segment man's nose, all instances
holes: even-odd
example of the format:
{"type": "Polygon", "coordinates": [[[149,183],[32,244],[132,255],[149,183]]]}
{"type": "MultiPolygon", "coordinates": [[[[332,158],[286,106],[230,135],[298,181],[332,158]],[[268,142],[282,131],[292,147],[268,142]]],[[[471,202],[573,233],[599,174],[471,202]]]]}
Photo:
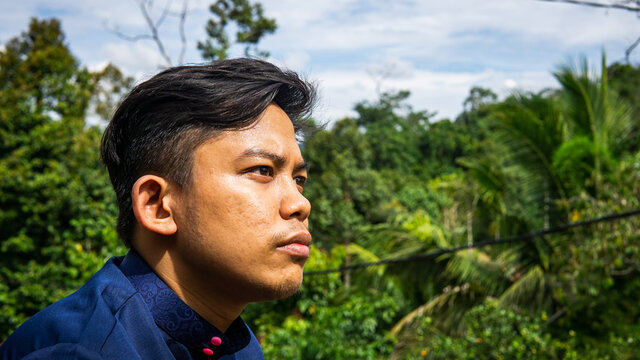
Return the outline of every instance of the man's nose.
{"type": "Polygon", "coordinates": [[[292,178],[284,187],[280,207],[280,214],[282,218],[287,220],[295,218],[302,222],[306,220],[309,216],[311,208],[311,204],[298,189],[298,187],[292,178]]]}

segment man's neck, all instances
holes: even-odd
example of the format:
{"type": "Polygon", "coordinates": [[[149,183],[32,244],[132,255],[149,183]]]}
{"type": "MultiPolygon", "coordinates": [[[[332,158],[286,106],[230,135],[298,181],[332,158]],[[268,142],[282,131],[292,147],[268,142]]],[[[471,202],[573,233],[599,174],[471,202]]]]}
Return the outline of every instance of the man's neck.
{"type": "Polygon", "coordinates": [[[231,324],[241,313],[246,305],[231,300],[224,294],[231,289],[224,291],[217,291],[208,286],[200,285],[207,283],[206,279],[200,279],[198,274],[190,274],[187,269],[178,262],[173,259],[167,251],[146,251],[147,249],[137,249],[140,255],[154,271],[159,278],[169,286],[176,294],[181,299],[192,309],[211,324],[224,333],[231,324]]]}

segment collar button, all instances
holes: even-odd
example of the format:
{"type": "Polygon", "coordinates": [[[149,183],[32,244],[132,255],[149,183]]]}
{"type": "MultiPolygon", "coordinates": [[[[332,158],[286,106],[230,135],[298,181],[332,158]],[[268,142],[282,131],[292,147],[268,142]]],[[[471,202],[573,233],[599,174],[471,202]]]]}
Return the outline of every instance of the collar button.
{"type": "Polygon", "coordinates": [[[222,343],[222,339],[219,337],[215,336],[211,338],[211,342],[214,346],[218,346],[222,343]]]}

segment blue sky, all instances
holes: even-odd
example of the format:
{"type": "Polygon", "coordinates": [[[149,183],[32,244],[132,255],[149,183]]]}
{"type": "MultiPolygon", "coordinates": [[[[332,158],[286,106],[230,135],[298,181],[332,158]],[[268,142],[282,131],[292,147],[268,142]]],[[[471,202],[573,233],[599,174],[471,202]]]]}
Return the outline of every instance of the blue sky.
{"type": "MultiPolygon", "coordinates": [[[[604,48],[609,62],[623,60],[625,48],[640,35],[640,19],[629,11],[609,10],[533,0],[365,1],[345,0],[305,1],[283,0],[262,0],[265,14],[276,19],[279,30],[265,38],[260,47],[271,52],[271,61],[300,72],[318,84],[322,98],[315,115],[325,122],[352,115],[355,102],[376,99],[376,83],[371,73],[386,74],[380,85],[383,90],[411,90],[410,102],[416,110],[438,111],[437,119],[456,116],[462,109],[462,103],[473,85],[489,87],[503,97],[516,89],[536,91],[557,85],[550,73],[557,65],[586,56],[596,67],[604,48]]],[[[0,3],[0,44],[26,29],[30,17],[57,17],[61,19],[69,46],[83,65],[96,70],[110,61],[138,80],[146,79],[166,65],[151,41],[127,42],[107,31],[105,27],[117,27],[123,32],[133,35],[147,32],[135,0],[62,0],[54,1],[24,0],[0,3]]],[[[208,5],[212,0],[189,0],[189,14],[186,25],[187,51],[185,63],[198,63],[202,61],[196,49],[196,42],[205,38],[204,26],[209,15],[208,5]]],[[[168,18],[161,28],[161,34],[175,62],[180,46],[176,19],[168,18]]],[[[157,16],[165,1],[155,0],[157,16]]],[[[640,62],[640,48],[632,57],[632,62],[640,62]]],[[[172,5],[178,8],[183,0],[173,0],[172,5]]],[[[241,49],[235,48],[232,53],[240,55],[241,49]]]]}

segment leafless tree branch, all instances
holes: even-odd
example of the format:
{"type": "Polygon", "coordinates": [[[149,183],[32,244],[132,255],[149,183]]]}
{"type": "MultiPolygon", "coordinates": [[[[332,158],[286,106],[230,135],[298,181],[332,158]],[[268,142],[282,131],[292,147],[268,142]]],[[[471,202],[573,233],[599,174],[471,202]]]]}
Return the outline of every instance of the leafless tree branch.
{"type": "Polygon", "coordinates": [[[167,53],[161,40],[158,34],[158,29],[152,20],[148,6],[151,7],[152,5],[152,1],[146,0],[137,0],[148,27],[151,32],[152,38],[156,44],[161,55],[165,60],[170,67],[172,64],[171,60],[167,53]]]}
{"type": "Polygon", "coordinates": [[[640,44],[640,37],[638,37],[625,51],[625,60],[628,65],[630,62],[630,55],[633,50],[640,44]]]}
{"type": "Polygon", "coordinates": [[[181,65],[183,62],[184,55],[186,51],[186,46],[187,42],[185,32],[184,30],[188,8],[188,0],[184,0],[183,7],[179,15],[180,22],[179,25],[179,30],[181,42],[181,48],[180,53],[178,59],[178,61],[181,65]]]}
{"type": "Polygon", "coordinates": [[[155,26],[158,29],[166,18],[169,13],[171,2],[172,1],[168,0],[166,4],[164,9],[158,20],[156,21],[155,26]]]}
{"type": "Polygon", "coordinates": [[[109,27],[106,23],[104,25],[107,30],[117,36],[123,39],[128,41],[135,42],[141,40],[145,40],[152,39],[152,36],[148,34],[141,34],[133,36],[125,34],[120,31],[118,27],[112,27],[114,28],[109,27]]]}
{"type": "Polygon", "coordinates": [[[120,31],[118,27],[111,27],[105,22],[103,25],[106,30],[125,40],[134,42],[141,40],[150,40],[154,41],[160,54],[168,66],[172,66],[171,58],[167,52],[164,44],[159,34],[159,29],[168,16],[177,17],[179,20],[179,33],[181,44],[181,48],[178,57],[178,63],[182,64],[186,50],[187,39],[185,33],[185,25],[188,12],[188,0],[183,0],[183,4],[182,9],[178,12],[171,11],[172,0],[167,1],[159,17],[155,20],[153,19],[152,12],[154,4],[154,0],[136,0],[139,6],[141,13],[145,20],[149,33],[134,35],[128,35],[120,31]]]}
{"type": "Polygon", "coordinates": [[[568,309],[564,308],[562,309],[551,316],[548,319],[546,324],[548,325],[553,323],[554,322],[559,318],[566,314],[567,310],[568,309]]]}
{"type": "Polygon", "coordinates": [[[611,273],[614,276],[620,276],[620,277],[629,275],[630,274],[637,269],[635,267],[631,267],[623,270],[612,270],[611,273]]]}
{"type": "MultiPolygon", "coordinates": [[[[593,1],[577,0],[537,0],[539,1],[565,3],[601,8],[616,9],[624,10],[634,12],[640,17],[640,0],[622,0],[614,2],[606,3],[593,1]]],[[[625,50],[625,60],[627,64],[630,63],[630,55],[639,44],[640,46],[640,36],[625,50]]]]}
{"type": "Polygon", "coordinates": [[[383,83],[390,77],[395,74],[397,66],[395,63],[387,63],[385,64],[374,68],[370,68],[366,70],[367,73],[375,83],[375,90],[378,97],[382,96],[382,91],[383,83]]]}
{"type": "Polygon", "coordinates": [[[619,1],[612,3],[605,3],[592,1],[576,0],[537,0],[539,1],[552,2],[567,3],[586,6],[604,8],[608,8],[625,10],[635,12],[640,12],[640,1],[619,1]]]}

